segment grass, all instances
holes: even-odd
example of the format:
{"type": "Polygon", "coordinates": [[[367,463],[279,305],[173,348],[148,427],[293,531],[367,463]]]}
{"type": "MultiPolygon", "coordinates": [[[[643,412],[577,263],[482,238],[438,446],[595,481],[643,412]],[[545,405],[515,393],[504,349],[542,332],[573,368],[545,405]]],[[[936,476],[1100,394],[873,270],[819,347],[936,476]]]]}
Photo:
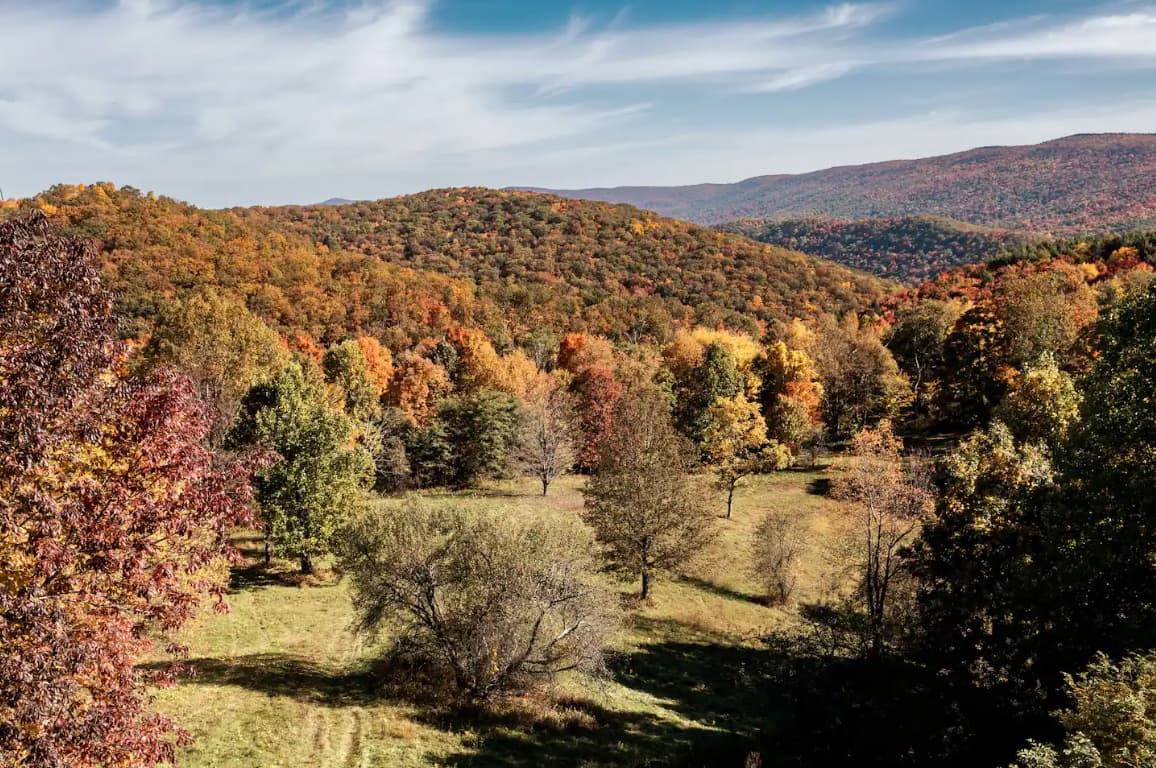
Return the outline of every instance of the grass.
{"type": "MultiPolygon", "coordinates": [[[[813,537],[801,567],[799,598],[816,598],[825,574],[821,543],[840,525],[840,505],[823,495],[827,477],[821,470],[757,477],[737,496],[734,519],[720,522],[722,533],[713,547],[681,577],[658,580],[650,603],[633,607],[606,680],[564,677],[553,690],[531,698],[511,699],[479,711],[393,700],[376,690],[372,668],[379,651],[348,630],[352,615],[345,584],[324,576],[302,584],[293,576],[291,564],[262,567],[259,538],[238,538],[250,562],[235,570],[228,615],[206,613],[182,633],[195,674],[157,693],[157,706],[185,727],[196,741],[182,753],[180,764],[191,768],[431,766],[648,765],[692,754],[710,754],[714,746],[750,736],[772,711],[759,675],[768,655],[759,648],[758,637],[795,621],[793,609],[763,606],[750,570],[750,533],[769,508],[791,509],[805,521],[813,537]]],[[[430,494],[428,502],[531,516],[536,520],[580,513],[582,478],[562,478],[544,499],[531,481],[502,483],[481,492],[430,494]]],[[[624,596],[638,587],[623,584],[624,596]]]]}

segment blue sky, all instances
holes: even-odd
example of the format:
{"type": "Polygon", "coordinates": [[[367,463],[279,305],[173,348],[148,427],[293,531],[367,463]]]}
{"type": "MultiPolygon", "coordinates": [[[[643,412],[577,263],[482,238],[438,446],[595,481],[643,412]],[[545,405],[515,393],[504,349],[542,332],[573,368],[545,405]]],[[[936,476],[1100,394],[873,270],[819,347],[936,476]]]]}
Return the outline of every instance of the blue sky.
{"type": "Polygon", "coordinates": [[[1156,131],[1156,2],[1077,0],[904,0],[834,3],[799,0],[584,0],[580,2],[492,0],[0,0],[0,186],[7,196],[28,196],[56,182],[115,181],[210,206],[312,202],[332,196],[372,198],[456,185],[572,187],[729,181],[766,173],[801,172],[835,165],[945,153],[982,145],[1031,143],[1078,132],[1156,131]]]}

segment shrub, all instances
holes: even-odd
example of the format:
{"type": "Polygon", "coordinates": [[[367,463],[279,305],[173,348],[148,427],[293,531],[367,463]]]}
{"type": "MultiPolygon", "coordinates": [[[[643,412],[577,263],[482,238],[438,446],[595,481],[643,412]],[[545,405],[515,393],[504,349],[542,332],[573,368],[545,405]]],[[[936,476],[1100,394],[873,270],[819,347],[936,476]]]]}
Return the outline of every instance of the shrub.
{"type": "Polygon", "coordinates": [[[804,534],[798,521],[794,515],[780,510],[773,510],[766,515],[756,528],[754,536],[754,565],[755,577],[763,587],[768,603],[781,605],[789,600],[796,586],[799,557],[805,545],[804,534]]]}
{"type": "Polygon", "coordinates": [[[466,696],[476,700],[503,692],[529,689],[567,670],[600,671],[608,633],[617,625],[613,593],[594,576],[594,549],[590,537],[576,522],[543,528],[493,515],[447,510],[432,511],[411,503],[399,511],[373,510],[360,517],[343,532],[339,566],[350,575],[359,629],[373,637],[385,624],[402,627],[395,644],[466,696]]]}

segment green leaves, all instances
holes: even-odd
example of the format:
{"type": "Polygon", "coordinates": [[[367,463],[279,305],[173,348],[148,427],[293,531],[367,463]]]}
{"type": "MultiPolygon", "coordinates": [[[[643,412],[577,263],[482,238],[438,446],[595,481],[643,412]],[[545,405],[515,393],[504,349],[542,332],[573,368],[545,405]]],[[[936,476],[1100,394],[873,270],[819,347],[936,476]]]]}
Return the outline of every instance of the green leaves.
{"type": "Polygon", "coordinates": [[[270,541],[279,552],[300,559],[303,572],[311,571],[313,558],[328,553],[333,533],[357,504],[362,491],[372,483],[375,469],[371,455],[362,447],[350,444],[356,427],[349,417],[329,404],[316,372],[307,372],[297,363],[291,363],[269,384],[256,387],[246,399],[242,414],[231,436],[230,444],[258,444],[276,452],[281,460],[257,473],[255,485],[270,541]]]}

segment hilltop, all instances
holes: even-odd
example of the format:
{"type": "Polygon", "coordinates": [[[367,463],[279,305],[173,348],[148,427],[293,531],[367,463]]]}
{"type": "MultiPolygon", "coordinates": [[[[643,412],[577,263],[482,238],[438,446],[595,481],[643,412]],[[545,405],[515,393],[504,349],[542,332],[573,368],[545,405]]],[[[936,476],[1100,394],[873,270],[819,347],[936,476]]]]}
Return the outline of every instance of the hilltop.
{"type": "Polygon", "coordinates": [[[916,284],[952,268],[986,261],[1006,250],[1038,241],[1038,237],[1022,233],[987,228],[948,219],[926,216],[868,219],[853,221],[817,218],[779,220],[771,219],[743,219],[718,226],[720,230],[744,235],[759,241],[828,258],[841,264],[886,278],[916,284]]]}
{"type": "Polygon", "coordinates": [[[386,200],[343,205],[207,210],[133,189],[102,185],[57,186],[0,214],[40,208],[67,231],[99,241],[108,281],[120,293],[122,312],[146,325],[164,298],[208,284],[230,292],[283,332],[304,331],[323,341],[366,332],[400,348],[459,325],[481,328],[503,344],[539,331],[591,330],[626,341],[668,337],[674,328],[699,324],[757,331],[760,324],[787,317],[870,309],[895,286],[830,262],[699,226],[661,218],[627,206],[573,201],[531,193],[473,189],[440,190],[386,200]]]}
{"type": "Polygon", "coordinates": [[[556,191],[566,197],[627,203],[670,216],[706,224],[716,224],[743,218],[818,216],[847,219],[933,215],[991,227],[1054,233],[1138,227],[1156,223],[1156,134],[1099,134],[1073,136],[1030,146],[988,147],[937,157],[838,167],[806,174],[759,176],[732,184],[706,184],[678,187],[633,187],[556,191]]]}

